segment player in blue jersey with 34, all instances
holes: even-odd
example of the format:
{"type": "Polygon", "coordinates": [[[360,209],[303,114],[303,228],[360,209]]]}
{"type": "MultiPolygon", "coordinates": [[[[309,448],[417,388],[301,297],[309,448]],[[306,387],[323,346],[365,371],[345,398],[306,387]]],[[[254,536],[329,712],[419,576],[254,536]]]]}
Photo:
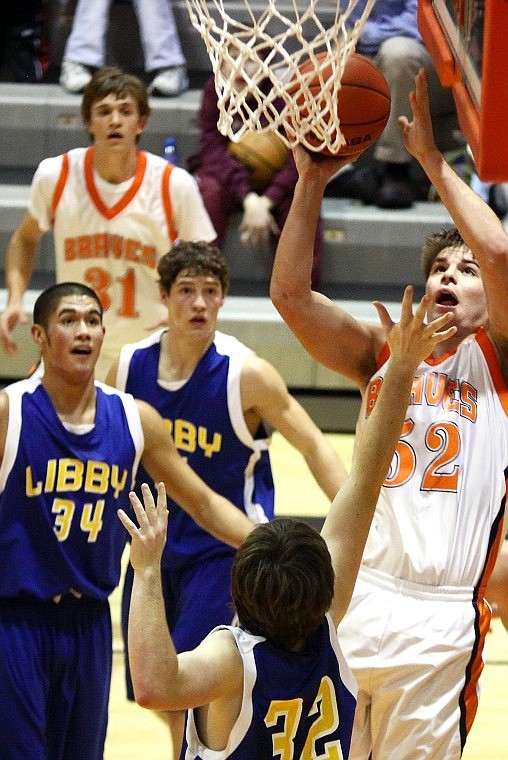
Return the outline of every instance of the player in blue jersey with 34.
{"type": "Polygon", "coordinates": [[[332,504],[320,535],[305,523],[284,519],[257,526],[236,553],[232,571],[232,593],[240,625],[218,627],[193,650],[177,654],[167,624],[162,590],[161,559],[166,540],[168,515],[163,484],[158,487],[157,505],[147,485],[143,485],[144,509],[134,492],[131,497],[139,527],[121,509],[118,515],[131,536],[131,563],[135,572],[129,619],[129,655],[136,699],[141,705],[157,710],[189,710],[183,756],[188,760],[201,758],[265,760],[269,757],[284,756],[315,758],[334,748],[336,756],[348,758],[355,702],[356,684],[341,654],[335,631],[349,604],[378,495],[398,439],[416,366],[441,341],[451,337],[456,329],[446,327],[452,316],[446,313],[427,325],[423,322],[428,301],[425,297],[412,315],[412,287],[404,293],[400,323],[394,324],[382,304],[376,304],[393,358],[362,436],[350,473],[332,504]]]}
{"type": "MultiPolygon", "coordinates": [[[[219,249],[205,242],[181,241],[157,263],[160,291],[168,316],[168,326],[139,342],[124,346],[117,362],[108,374],[108,382],[151,404],[164,418],[171,430],[177,449],[197,474],[213,489],[227,498],[257,523],[274,517],[274,487],[269,454],[270,432],[275,429],[300,452],[315,480],[331,501],[346,478],[345,467],[333,447],[295,398],[289,394],[286,384],[273,366],[235,338],[217,331],[217,317],[226,297],[229,284],[228,264],[219,249]]],[[[230,578],[234,550],[197,526],[189,515],[171,502],[172,524],[163,558],[164,590],[168,623],[178,652],[194,648],[214,626],[232,621],[230,578]]],[[[157,713],[168,721],[176,757],[183,738],[184,713],[157,713]]],[[[126,572],[122,618],[125,642],[132,573],[130,565],[126,572]]],[[[130,700],[134,698],[127,663],[127,690],[130,700]]],[[[141,470],[137,482],[148,480],[141,470]]]]}
{"type": "Polygon", "coordinates": [[[254,526],[242,511],[207,487],[180,456],[160,415],[144,402],[94,381],[94,370],[104,336],[101,304],[95,292],[80,283],[63,283],[44,290],[35,303],[32,334],[42,353],[45,368],[44,377],[35,376],[7,386],[0,394],[0,728],[2,760],[103,760],[112,658],[111,624],[108,597],[119,581],[121,558],[127,537],[115,514],[119,507],[127,507],[139,461],[152,477],[163,481],[171,494],[205,530],[238,547],[254,526]]]}

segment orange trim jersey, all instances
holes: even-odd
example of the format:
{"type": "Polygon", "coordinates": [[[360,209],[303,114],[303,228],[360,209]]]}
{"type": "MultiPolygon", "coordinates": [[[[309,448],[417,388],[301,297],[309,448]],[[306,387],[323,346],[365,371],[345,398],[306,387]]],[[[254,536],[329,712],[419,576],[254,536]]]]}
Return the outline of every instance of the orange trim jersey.
{"type": "Polygon", "coordinates": [[[39,165],[32,183],[29,210],[43,232],[53,227],[54,232],[57,281],[81,281],[92,287],[100,296],[105,312],[106,337],[101,357],[104,368],[108,367],[125,342],[134,342],[146,337],[146,327],[155,325],[165,314],[158,294],[156,266],[159,258],[169,250],[177,238],[212,242],[216,237],[193,176],[183,169],[174,167],[163,159],[150,153],[139,151],[136,174],[126,182],[114,185],[102,179],[94,169],[92,148],[77,148],[64,155],[46,159],[39,165]]]}
{"type": "MultiPolygon", "coordinates": [[[[502,535],[508,461],[508,391],[495,350],[486,332],[481,328],[475,338],[465,341],[454,353],[446,355],[438,361],[428,360],[420,365],[414,380],[407,415],[389,473],[384,483],[363,557],[363,564],[407,581],[434,586],[453,586],[477,588],[486,584],[485,572],[490,574],[502,535]]],[[[387,366],[386,360],[370,383],[364,400],[362,418],[371,411],[380,389],[387,366]]]]}
{"type": "MultiPolygon", "coordinates": [[[[508,390],[494,345],[482,328],[474,337],[461,343],[455,352],[422,363],[415,374],[410,400],[400,438],[378,502],[350,606],[338,629],[339,642],[359,685],[350,759],[431,757],[435,760],[459,760],[477,709],[485,639],[490,624],[490,609],[483,595],[503,538],[508,468],[508,390]],[[390,714],[388,723],[379,717],[390,714]]],[[[379,357],[378,368],[366,391],[359,420],[360,430],[376,402],[387,368],[389,353],[386,346],[379,357]]]]}

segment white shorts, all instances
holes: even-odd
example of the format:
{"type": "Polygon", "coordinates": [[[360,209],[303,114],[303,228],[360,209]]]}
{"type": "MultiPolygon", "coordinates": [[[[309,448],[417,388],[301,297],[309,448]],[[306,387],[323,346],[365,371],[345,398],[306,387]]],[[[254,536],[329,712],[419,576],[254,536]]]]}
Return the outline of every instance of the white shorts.
{"type": "Polygon", "coordinates": [[[359,689],[350,760],[398,760],[459,760],[477,709],[479,693],[479,677],[483,667],[483,649],[490,622],[490,610],[487,601],[473,602],[473,588],[429,587],[400,580],[362,565],[348,613],[338,628],[339,643],[357,680],[359,689]]]}

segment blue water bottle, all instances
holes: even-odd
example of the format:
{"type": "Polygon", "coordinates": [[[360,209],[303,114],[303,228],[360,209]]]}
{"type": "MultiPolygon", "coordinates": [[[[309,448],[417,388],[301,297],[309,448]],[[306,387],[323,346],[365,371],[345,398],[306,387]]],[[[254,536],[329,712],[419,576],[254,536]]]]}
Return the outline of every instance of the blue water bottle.
{"type": "Polygon", "coordinates": [[[163,157],[169,162],[176,166],[180,164],[176,146],[176,138],[170,136],[165,139],[164,144],[163,153],[163,157]]]}

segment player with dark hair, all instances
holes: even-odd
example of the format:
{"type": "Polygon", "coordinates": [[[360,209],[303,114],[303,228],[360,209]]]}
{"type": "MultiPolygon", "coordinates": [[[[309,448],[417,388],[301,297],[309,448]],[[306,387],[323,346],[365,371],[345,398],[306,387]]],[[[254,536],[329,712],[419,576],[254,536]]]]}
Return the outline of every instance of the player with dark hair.
{"type": "Polygon", "coordinates": [[[255,524],[241,511],[206,486],[178,454],[164,421],[151,406],[94,380],[94,368],[103,341],[102,306],[95,293],[80,283],[61,283],[43,292],[36,302],[32,335],[42,354],[45,373],[9,385],[0,392],[0,728],[2,760],[38,759],[59,760],[103,760],[112,660],[111,623],[108,596],[118,584],[126,534],[116,516],[117,508],[127,508],[139,462],[154,479],[163,481],[171,494],[203,529],[238,547],[255,524]]]}
{"type": "MultiPolygon", "coordinates": [[[[424,70],[418,73],[410,100],[413,119],[398,118],[406,149],[419,161],[456,224],[457,230],[433,235],[423,251],[429,319],[451,310],[456,333],[437,347],[416,370],[406,417],[390,472],[381,490],[351,605],[338,630],[339,640],[360,687],[350,756],[356,760],[416,759],[459,760],[476,712],[484,642],[491,618],[485,590],[505,533],[506,474],[508,470],[508,236],[496,215],[449,166],[434,142],[424,70]]],[[[326,183],[341,160],[320,160],[297,148],[296,158],[300,175],[293,205],[276,254],[271,285],[272,301],[299,340],[316,359],[356,383],[363,397],[357,431],[361,433],[392,359],[383,334],[377,325],[359,321],[309,286],[313,233],[326,183]]]]}
{"type": "Polygon", "coordinates": [[[38,295],[34,305],[33,316],[34,323],[42,326],[47,330],[49,321],[61,299],[65,296],[88,296],[96,302],[99,315],[102,320],[103,310],[102,305],[96,293],[90,288],[80,283],[72,282],[66,282],[51,286],[38,295]]]}
{"type": "MultiPolygon", "coordinates": [[[[163,417],[172,433],[177,449],[197,474],[213,489],[227,498],[255,522],[270,520],[274,517],[275,492],[269,452],[272,431],[276,430],[301,454],[305,464],[328,499],[333,498],[345,480],[346,470],[337,453],[304,409],[288,391],[286,384],[273,366],[235,338],[217,330],[217,319],[229,287],[229,270],[225,259],[219,249],[208,243],[181,241],[158,262],[160,296],[167,309],[167,327],[137,343],[124,346],[108,377],[109,383],[151,404],[163,417]]],[[[171,501],[172,521],[162,561],[163,582],[168,624],[177,652],[192,649],[218,624],[228,624],[232,621],[230,576],[235,550],[197,527],[187,513],[171,501]]],[[[183,737],[184,713],[172,712],[163,714],[170,727],[175,755],[179,752],[183,737]]],[[[123,636],[127,644],[127,622],[133,569],[127,566],[122,609],[123,636]]],[[[127,689],[129,698],[134,698],[127,663],[127,689]]],[[[138,483],[148,480],[140,469],[138,483]]]]}
{"type": "Polygon", "coordinates": [[[115,67],[106,67],[94,73],[82,96],[82,117],[93,144],[87,148],[76,148],[62,155],[45,159],[39,165],[32,180],[29,207],[9,243],[6,259],[7,308],[0,318],[0,338],[5,351],[12,354],[17,348],[11,333],[19,320],[26,321],[23,309],[23,296],[30,282],[41,236],[52,228],[55,242],[56,281],[82,281],[97,292],[103,305],[106,337],[96,372],[102,381],[124,342],[139,340],[162,319],[164,309],[156,297],[156,264],[178,238],[214,240],[215,233],[195,181],[188,172],[149,152],[139,150],[137,143],[146,126],[150,111],[145,87],[139,79],[115,67]]]}
{"type": "Polygon", "coordinates": [[[232,567],[232,596],[238,616],[238,626],[218,626],[193,650],[177,654],[167,624],[162,591],[161,558],[168,528],[164,486],[159,485],[157,506],[147,485],[143,484],[144,511],[136,494],[130,494],[140,528],[120,509],[119,516],[131,536],[131,561],[135,574],[129,617],[129,653],[136,700],[143,706],[158,710],[188,710],[186,738],[181,757],[191,760],[205,757],[258,760],[282,755],[286,746],[291,757],[321,757],[332,752],[338,757],[348,758],[356,688],[340,650],[335,631],[348,606],[379,491],[398,438],[416,365],[441,341],[451,337],[456,328],[443,329],[452,316],[446,313],[427,326],[423,321],[428,298],[423,300],[412,315],[412,288],[405,289],[401,321],[395,326],[383,305],[376,304],[393,356],[387,375],[362,436],[350,474],[333,501],[320,536],[312,528],[297,521],[283,520],[257,526],[238,550],[232,567]]]}
{"type": "MultiPolygon", "coordinates": [[[[135,103],[138,115],[143,119],[147,120],[151,111],[148,100],[148,94],[145,86],[139,78],[123,71],[117,67],[107,66],[97,70],[90,80],[83,93],[81,104],[81,113],[83,124],[87,125],[91,123],[93,115],[93,106],[112,94],[118,101],[129,97],[135,103]]],[[[139,141],[140,134],[136,137],[139,141]]]]}

